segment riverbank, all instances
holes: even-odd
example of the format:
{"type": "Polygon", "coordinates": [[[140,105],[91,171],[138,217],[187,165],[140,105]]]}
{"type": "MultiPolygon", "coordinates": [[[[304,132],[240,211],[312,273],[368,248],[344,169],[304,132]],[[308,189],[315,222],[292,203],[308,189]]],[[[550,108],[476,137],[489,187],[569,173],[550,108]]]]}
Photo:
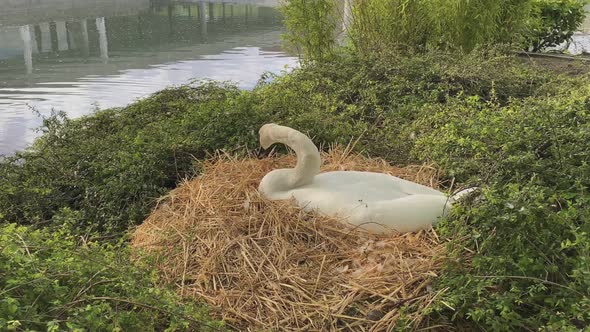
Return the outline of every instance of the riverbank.
{"type": "MultiPolygon", "coordinates": [[[[423,327],[438,325],[491,329],[546,328],[559,330],[579,328],[589,322],[590,241],[589,176],[590,91],[587,74],[564,76],[498,52],[478,52],[464,56],[436,52],[408,57],[385,53],[371,59],[341,53],[335,61],[306,66],[281,77],[263,78],[253,91],[242,91],[231,85],[212,83],[167,89],[121,109],[106,110],[73,121],[57,116],[45,120],[44,134],[32,147],[0,162],[0,222],[43,227],[47,237],[64,238],[84,245],[117,242],[125,248],[127,231],[142,222],[159,199],[183,180],[199,173],[199,161],[218,149],[231,154],[262,153],[258,148],[257,130],[263,123],[276,122],[310,133],[316,144],[345,143],[358,137],[357,150],[397,165],[426,162],[439,167],[445,188],[474,185],[484,188],[482,198],[460,207],[437,227],[438,236],[448,240],[446,268],[432,280],[433,291],[441,293],[429,307],[423,327]]],[[[40,304],[36,322],[56,321],[59,327],[80,318],[75,314],[88,297],[94,298],[91,308],[116,308],[115,302],[99,299],[109,296],[109,286],[82,292],[42,293],[46,301],[40,304]]],[[[20,321],[30,304],[18,300],[25,289],[21,286],[7,293],[17,304],[0,308],[0,316],[20,321]]],[[[23,271],[32,265],[14,230],[3,225],[3,229],[25,264],[0,265],[0,269],[23,271]]],[[[89,317],[109,326],[121,325],[122,317],[115,315],[89,317]]],[[[87,276],[104,276],[91,268],[82,272],[87,276]]],[[[131,316],[142,310],[129,305],[126,312],[131,316]]],[[[33,280],[22,272],[19,285],[33,280]]],[[[0,279],[1,289],[10,289],[9,283],[0,279]]],[[[156,322],[164,327],[169,313],[156,322]]],[[[417,327],[401,319],[400,327],[417,327]]],[[[142,326],[138,319],[125,326],[142,326]]],[[[40,327],[22,320],[23,326],[40,327]]],[[[108,253],[119,247],[106,247],[108,253]]],[[[167,304],[147,303],[154,307],[167,304]]]]}

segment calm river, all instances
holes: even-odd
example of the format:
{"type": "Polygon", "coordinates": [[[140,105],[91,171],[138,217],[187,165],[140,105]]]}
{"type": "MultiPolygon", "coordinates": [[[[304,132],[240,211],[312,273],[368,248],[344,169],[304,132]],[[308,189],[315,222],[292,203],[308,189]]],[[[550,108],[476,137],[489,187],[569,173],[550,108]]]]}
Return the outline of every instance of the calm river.
{"type": "Polygon", "coordinates": [[[297,65],[297,59],[287,55],[281,50],[282,25],[276,0],[224,0],[198,1],[118,0],[0,0],[0,154],[9,154],[28,145],[37,135],[34,129],[42,122],[37,114],[49,114],[52,109],[65,111],[70,117],[78,117],[102,108],[119,107],[171,85],[183,84],[195,79],[231,80],[246,89],[252,89],[264,71],[278,72],[297,65]]]}

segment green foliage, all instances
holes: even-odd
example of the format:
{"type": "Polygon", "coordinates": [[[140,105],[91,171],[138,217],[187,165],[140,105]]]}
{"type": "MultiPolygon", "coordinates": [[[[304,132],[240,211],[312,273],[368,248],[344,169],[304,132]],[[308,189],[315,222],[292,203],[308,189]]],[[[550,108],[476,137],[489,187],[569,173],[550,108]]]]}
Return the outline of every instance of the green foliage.
{"type": "Polygon", "coordinates": [[[415,0],[358,0],[354,10],[354,17],[351,38],[355,46],[362,52],[371,52],[376,50],[399,49],[424,49],[429,48],[470,51],[479,45],[518,42],[526,30],[526,23],[531,14],[530,0],[429,0],[425,1],[415,0]]]}
{"type": "Polygon", "coordinates": [[[586,0],[535,0],[533,3],[536,11],[538,12],[539,20],[535,22],[531,28],[531,34],[529,38],[530,49],[535,52],[544,50],[545,48],[554,47],[570,41],[573,34],[580,26],[583,22],[586,15],[584,5],[589,2],[586,0]]]}
{"type": "MultiPolygon", "coordinates": [[[[462,208],[440,227],[441,234],[453,238],[450,263],[435,287],[449,288],[430,309],[434,317],[493,330],[548,327],[553,330],[564,330],[588,323],[589,263],[589,138],[590,93],[586,78],[559,77],[499,53],[477,49],[466,56],[435,52],[407,57],[385,52],[365,56],[333,53],[330,62],[311,63],[282,77],[265,77],[254,91],[239,91],[231,85],[207,83],[169,89],[120,110],[106,110],[78,120],[51,118],[45,122],[45,135],[30,149],[0,162],[0,222],[62,226],[78,235],[98,231],[104,236],[116,235],[143,220],[157,198],[175,186],[178,180],[193,174],[193,162],[220,148],[234,152],[257,148],[257,129],[265,122],[276,122],[308,131],[317,143],[348,143],[352,137],[361,137],[356,148],[396,163],[436,161],[456,183],[484,186],[484,198],[462,208]]],[[[53,253],[66,252],[86,252],[87,248],[59,248],[53,253]]],[[[123,292],[116,287],[94,297],[123,292]]],[[[78,290],[84,287],[77,284],[65,288],[78,290]]],[[[141,295],[115,295],[126,299],[141,295]]]]}
{"type": "Polygon", "coordinates": [[[356,49],[362,53],[391,49],[424,49],[427,44],[432,32],[432,27],[427,7],[423,1],[405,0],[365,0],[355,2],[353,8],[353,18],[349,34],[349,38],[356,49]]]}
{"type": "Polygon", "coordinates": [[[284,37],[288,46],[299,51],[298,53],[303,53],[304,58],[319,60],[327,60],[332,54],[336,45],[336,29],[338,20],[336,14],[337,3],[332,0],[290,0],[281,8],[285,18],[284,23],[289,31],[284,37]]]}
{"type": "Polygon", "coordinates": [[[129,259],[128,250],[119,246],[102,246],[94,242],[86,242],[80,247],[75,238],[63,232],[51,232],[9,224],[0,227],[0,330],[29,331],[33,330],[62,331],[219,331],[223,325],[209,319],[205,308],[193,304],[180,302],[173,292],[156,286],[154,273],[145,267],[135,266],[129,259]]]}
{"type": "Polygon", "coordinates": [[[480,98],[472,96],[457,99],[446,105],[435,105],[416,124],[425,131],[414,148],[415,154],[435,161],[460,182],[472,182],[484,187],[483,198],[459,210],[440,234],[456,239],[451,247],[454,257],[437,286],[449,288],[441,300],[439,309],[445,312],[451,307],[454,317],[472,320],[487,330],[548,329],[559,331],[580,329],[590,323],[590,91],[583,76],[571,90],[556,88],[553,96],[512,100],[504,106],[493,100],[482,102],[480,98]],[[470,255],[464,248],[475,253],[470,255]]]}
{"type": "MultiPolygon", "coordinates": [[[[352,8],[351,25],[347,31],[348,39],[356,51],[366,55],[376,51],[380,52],[395,49],[412,52],[417,50],[436,49],[470,51],[478,46],[505,43],[520,43],[528,33],[528,26],[533,17],[532,0],[350,0],[352,8]]],[[[332,54],[344,15],[344,1],[328,0],[288,0],[283,7],[288,31],[286,38],[293,44],[302,48],[308,60],[322,60],[326,54],[332,54]]]]}
{"type": "Polygon", "coordinates": [[[353,137],[363,136],[359,146],[376,155],[380,155],[397,162],[407,162],[409,147],[405,129],[425,103],[444,103],[448,97],[463,91],[488,99],[496,81],[496,92],[502,100],[512,97],[532,95],[547,78],[543,73],[520,66],[516,60],[492,54],[486,55],[487,59],[474,55],[456,58],[441,53],[407,58],[392,54],[388,57],[362,58],[342,55],[337,62],[314,65],[260,86],[252,92],[240,92],[233,86],[209,83],[166,90],[120,110],[115,109],[98,112],[91,116],[75,120],[53,117],[46,120],[43,135],[32,148],[0,162],[0,221],[24,224],[68,226],[82,233],[116,234],[142,221],[158,198],[174,187],[179,180],[193,175],[193,163],[218,149],[233,151],[258,148],[257,130],[263,123],[274,121],[311,131],[318,142],[346,144],[353,137]]]}
{"type": "Polygon", "coordinates": [[[552,79],[548,74],[531,66],[524,66],[515,58],[484,51],[461,56],[438,52],[408,57],[393,53],[367,57],[341,55],[334,61],[305,67],[255,90],[255,94],[260,95],[260,102],[255,106],[257,111],[273,110],[272,119],[314,133],[316,142],[337,142],[346,144],[352,137],[361,137],[358,147],[372,155],[379,156],[396,163],[407,163],[417,160],[411,158],[409,151],[413,142],[410,138],[414,129],[411,125],[427,104],[443,104],[462,93],[479,96],[483,100],[490,100],[493,91],[500,102],[505,103],[511,98],[521,98],[547,92],[541,87],[552,79]]]}
{"type": "Polygon", "coordinates": [[[81,232],[99,232],[103,234],[124,231],[131,225],[143,220],[155,200],[175,186],[178,180],[191,175],[195,158],[203,158],[208,151],[247,144],[252,148],[256,139],[250,121],[258,119],[243,105],[239,104],[241,92],[232,86],[205,84],[192,88],[187,86],[163,91],[143,101],[131,105],[123,110],[110,109],[73,121],[59,116],[46,119],[44,126],[45,134],[27,151],[18,153],[0,163],[0,220],[19,223],[60,225],[65,221],[81,232]]]}
{"type": "Polygon", "coordinates": [[[350,27],[343,32],[341,28],[346,10],[344,1],[330,0],[287,0],[283,7],[288,31],[285,37],[293,47],[302,49],[306,60],[324,60],[331,57],[336,51],[337,40],[344,33],[356,53],[364,55],[384,51],[397,50],[408,53],[425,51],[431,49],[469,52],[481,46],[505,44],[518,48],[529,48],[536,52],[570,40],[573,33],[581,24],[585,16],[584,6],[587,0],[381,0],[350,0],[351,8],[351,18],[350,27]]]}

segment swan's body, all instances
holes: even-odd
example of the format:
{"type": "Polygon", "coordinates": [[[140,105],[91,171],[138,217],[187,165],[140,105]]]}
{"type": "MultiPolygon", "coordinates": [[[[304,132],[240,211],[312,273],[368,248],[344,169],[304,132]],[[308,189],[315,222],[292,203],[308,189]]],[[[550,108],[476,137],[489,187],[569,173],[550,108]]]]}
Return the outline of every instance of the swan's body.
{"type": "Polygon", "coordinates": [[[381,233],[393,230],[400,232],[410,232],[431,227],[442,216],[450,209],[452,202],[468,192],[462,192],[450,198],[443,193],[428,187],[386,174],[370,172],[342,171],[319,173],[321,161],[318,150],[308,137],[293,129],[268,123],[260,129],[260,141],[264,149],[275,143],[283,143],[295,150],[297,157],[297,166],[293,169],[281,169],[270,172],[261,181],[259,191],[270,200],[282,200],[294,198],[300,206],[306,210],[316,210],[323,214],[341,218],[350,223],[374,232],[381,233]]]}

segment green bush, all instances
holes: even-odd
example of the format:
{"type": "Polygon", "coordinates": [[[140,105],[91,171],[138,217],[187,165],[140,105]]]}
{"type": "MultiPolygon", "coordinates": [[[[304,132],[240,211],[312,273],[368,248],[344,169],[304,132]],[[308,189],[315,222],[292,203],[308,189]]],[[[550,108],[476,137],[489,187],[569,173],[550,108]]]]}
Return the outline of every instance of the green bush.
{"type": "Polygon", "coordinates": [[[363,53],[391,49],[413,49],[424,50],[429,48],[465,51],[472,51],[476,46],[518,42],[525,35],[527,23],[531,14],[531,0],[429,0],[425,1],[407,0],[358,0],[353,12],[355,13],[350,37],[357,48],[363,53]]]}
{"type": "MultiPolygon", "coordinates": [[[[451,252],[454,256],[435,287],[448,289],[431,308],[433,317],[478,325],[486,329],[550,328],[556,330],[576,327],[586,323],[589,287],[588,256],[588,187],[589,95],[586,78],[560,77],[496,52],[479,50],[466,56],[436,52],[406,57],[393,53],[365,56],[333,53],[333,62],[310,64],[282,77],[265,77],[253,91],[241,91],[230,85],[209,83],[168,89],[122,109],[102,111],[78,120],[51,118],[45,122],[45,135],[30,149],[0,162],[0,222],[65,227],[77,235],[99,232],[103,237],[116,236],[144,219],[158,198],[176,185],[180,179],[194,174],[194,162],[221,148],[234,153],[258,147],[257,130],[262,123],[277,122],[311,133],[316,143],[347,143],[352,137],[361,137],[356,148],[396,163],[434,161],[457,183],[484,186],[484,199],[459,209],[457,214],[441,225],[441,234],[454,239],[451,252]]],[[[102,294],[120,294],[121,288],[105,289],[102,294]]],[[[59,248],[53,252],[57,256],[75,250],[59,248]]],[[[0,274],[0,282],[16,277],[0,274]]],[[[143,298],[139,293],[116,296],[143,298]]],[[[103,265],[116,257],[107,254],[103,265]]],[[[43,239],[53,246],[49,233],[43,239]]],[[[79,283],[65,287],[80,290],[79,283]]],[[[22,305],[33,303],[24,299],[22,305]]]]}
{"type": "Polygon", "coordinates": [[[307,59],[325,60],[330,58],[336,46],[336,32],[338,20],[337,13],[337,3],[332,0],[289,0],[281,9],[284,16],[284,23],[290,32],[283,36],[287,44],[287,46],[301,54],[307,59]]]}
{"type": "Polygon", "coordinates": [[[423,1],[401,0],[371,0],[353,2],[352,19],[351,26],[349,30],[348,37],[357,51],[364,54],[369,54],[374,51],[380,51],[390,49],[418,50],[423,49],[427,46],[429,37],[433,37],[431,17],[427,7],[423,1]]]}
{"type": "Polygon", "coordinates": [[[540,51],[570,41],[572,35],[582,23],[586,14],[584,8],[588,0],[384,0],[349,0],[352,7],[350,25],[346,32],[341,28],[344,15],[344,1],[328,0],[287,0],[283,7],[287,31],[285,37],[292,47],[302,51],[306,60],[314,60],[323,61],[331,58],[337,51],[338,40],[344,34],[354,52],[364,55],[385,51],[396,50],[407,53],[420,52],[432,49],[469,52],[482,46],[506,44],[517,49],[525,48],[535,51],[540,51]]]}
{"type": "Polygon", "coordinates": [[[165,90],[125,108],[101,111],[75,121],[53,116],[45,121],[44,134],[31,149],[19,153],[0,162],[0,222],[61,226],[65,220],[70,227],[81,233],[117,234],[142,221],[158,198],[174,187],[179,180],[193,175],[195,161],[218,149],[233,151],[258,148],[257,130],[263,123],[275,121],[313,133],[317,142],[346,144],[353,137],[363,136],[359,146],[371,153],[398,162],[409,162],[408,133],[404,131],[426,103],[441,103],[463,91],[488,99],[493,89],[502,100],[533,95],[550,78],[539,71],[522,66],[515,59],[496,55],[455,57],[443,54],[432,54],[409,58],[397,56],[364,59],[342,55],[337,62],[299,69],[270,83],[263,83],[252,92],[240,92],[233,86],[209,83],[165,90]]]}
{"type": "Polygon", "coordinates": [[[65,220],[81,232],[108,234],[126,230],[128,226],[142,221],[155,201],[173,187],[181,179],[192,175],[194,160],[205,157],[207,151],[245,145],[253,146],[256,138],[252,132],[253,128],[248,119],[256,120],[247,108],[240,106],[240,92],[233,86],[206,84],[196,87],[183,87],[163,91],[143,101],[131,105],[122,110],[110,109],[73,121],[58,116],[47,119],[44,125],[45,134],[28,150],[6,159],[0,163],[0,221],[42,225],[55,223],[58,218],[58,227],[65,220]],[[76,211],[75,216],[60,218],[64,211],[76,211]]]}
{"type": "Polygon", "coordinates": [[[308,66],[276,80],[272,84],[260,87],[253,92],[260,96],[260,102],[256,104],[255,112],[274,111],[272,118],[317,135],[316,142],[337,142],[346,144],[352,137],[361,137],[358,148],[375,156],[379,156],[396,163],[418,162],[409,153],[413,142],[410,138],[414,129],[411,125],[428,104],[445,104],[451,99],[462,94],[479,96],[483,101],[491,99],[492,93],[499,102],[505,103],[512,98],[522,98],[539,94],[551,94],[553,89],[543,88],[552,81],[560,79],[534,66],[524,65],[516,58],[495,53],[483,51],[461,56],[439,52],[406,57],[394,53],[365,57],[343,55],[331,62],[308,66]]]}
{"type": "Polygon", "coordinates": [[[590,325],[590,87],[583,83],[589,77],[582,77],[571,90],[560,89],[555,96],[511,100],[507,105],[500,105],[494,100],[483,102],[477,97],[460,98],[446,105],[434,105],[418,124],[425,132],[414,148],[415,155],[435,161],[459,182],[483,185],[483,198],[457,211],[455,216],[441,228],[441,234],[455,239],[451,248],[453,257],[439,281],[438,287],[448,289],[441,298],[438,309],[451,317],[471,320],[486,330],[536,330],[544,328],[556,331],[577,330],[590,325]]]}
{"type": "Polygon", "coordinates": [[[318,142],[345,142],[364,133],[362,145],[372,153],[384,156],[393,161],[405,162],[409,160],[407,147],[403,150],[396,135],[413,120],[425,104],[446,102],[447,98],[462,92],[489,100],[492,89],[502,101],[534,95],[548,78],[544,73],[521,65],[515,59],[498,55],[454,57],[443,53],[410,58],[395,56],[364,59],[344,55],[336,62],[296,70],[290,75],[276,79],[272,84],[263,84],[252,92],[239,93],[234,87],[209,85],[168,90],[121,110],[106,110],[93,116],[73,121],[47,121],[45,135],[34,148],[0,164],[4,177],[0,178],[0,210],[6,221],[36,223],[49,221],[64,206],[81,212],[80,221],[98,230],[113,229],[121,230],[141,220],[149,210],[150,204],[183,177],[191,174],[192,162],[219,148],[234,149],[241,147],[257,148],[256,130],[263,122],[276,121],[313,132],[318,142]]]}
{"type": "MultiPolygon", "coordinates": [[[[508,43],[521,43],[528,33],[528,26],[533,17],[532,0],[350,0],[352,8],[351,24],[347,32],[347,38],[355,51],[363,55],[395,49],[408,52],[435,49],[463,51],[471,51],[478,46],[508,43]]],[[[344,13],[344,1],[328,0],[290,0],[285,2],[283,8],[287,30],[286,39],[303,50],[307,60],[323,60],[326,56],[334,53],[337,39],[345,32],[340,31],[344,13]]]]}
{"type": "Polygon", "coordinates": [[[586,0],[535,0],[533,3],[539,19],[532,24],[531,31],[529,38],[529,49],[536,52],[541,51],[547,48],[554,47],[570,41],[573,34],[580,26],[583,22],[586,15],[584,5],[589,2],[586,0]]]}
{"type": "Polygon", "coordinates": [[[9,224],[0,226],[0,330],[30,331],[35,330],[58,331],[171,331],[183,330],[218,331],[224,326],[210,319],[205,308],[189,303],[182,303],[173,292],[157,286],[155,273],[144,267],[135,266],[129,259],[128,250],[120,246],[100,245],[94,242],[86,242],[80,246],[76,238],[62,232],[50,232],[43,230],[33,230],[26,227],[9,224]]]}

